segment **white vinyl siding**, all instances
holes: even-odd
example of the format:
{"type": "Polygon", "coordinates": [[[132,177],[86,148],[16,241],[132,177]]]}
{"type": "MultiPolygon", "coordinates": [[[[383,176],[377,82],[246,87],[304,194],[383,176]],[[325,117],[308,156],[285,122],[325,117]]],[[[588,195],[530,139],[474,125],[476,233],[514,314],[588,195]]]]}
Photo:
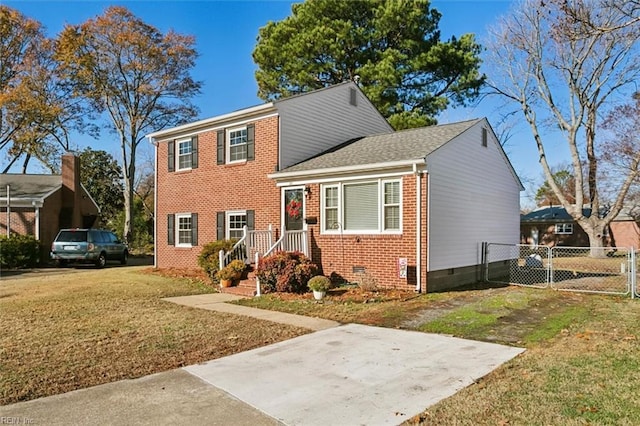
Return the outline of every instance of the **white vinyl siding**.
{"type": "Polygon", "coordinates": [[[314,92],[310,95],[303,95],[277,101],[276,106],[280,115],[280,155],[279,168],[283,169],[318,154],[346,141],[372,134],[392,132],[394,130],[365,96],[352,84],[343,84],[314,92]],[[356,106],[351,104],[351,89],[355,89],[356,106]]]}
{"type": "Polygon", "coordinates": [[[176,145],[177,145],[176,168],[176,170],[184,170],[192,168],[192,141],[190,137],[189,139],[185,140],[177,141],[176,145]]]}
{"type": "Polygon", "coordinates": [[[175,239],[177,247],[191,247],[192,243],[192,216],[189,212],[189,214],[175,214],[176,226],[176,239],[175,239]]]}
{"type": "Polygon", "coordinates": [[[322,232],[327,234],[336,233],[367,234],[390,233],[401,233],[402,229],[401,222],[401,179],[378,179],[373,181],[324,185],[322,192],[322,232]]]}
{"type": "Polygon", "coordinates": [[[235,162],[247,160],[247,130],[246,126],[241,128],[236,128],[227,130],[227,154],[228,162],[235,162]]]}
{"type": "Polygon", "coordinates": [[[510,166],[493,133],[488,131],[488,147],[482,147],[482,127],[489,127],[485,121],[481,121],[434,152],[427,156],[427,164],[429,187],[427,204],[428,208],[428,261],[429,271],[435,271],[480,264],[481,258],[481,242],[518,244],[520,234],[520,222],[519,199],[521,186],[511,170],[510,166]]]}

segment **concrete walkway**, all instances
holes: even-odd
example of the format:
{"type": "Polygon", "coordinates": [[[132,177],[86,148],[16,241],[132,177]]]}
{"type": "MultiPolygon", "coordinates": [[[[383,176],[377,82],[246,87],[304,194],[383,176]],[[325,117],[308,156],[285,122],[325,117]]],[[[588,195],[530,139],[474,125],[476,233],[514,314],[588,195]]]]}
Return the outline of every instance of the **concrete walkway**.
{"type": "Polygon", "coordinates": [[[224,302],[239,297],[226,294],[210,294],[165,299],[188,306],[254,317],[319,331],[274,344],[204,363],[136,379],[116,382],[31,401],[0,407],[0,419],[13,424],[79,425],[118,425],[125,424],[148,425],[199,424],[222,425],[392,425],[401,423],[484,376],[503,363],[522,353],[523,349],[432,334],[352,324],[339,326],[337,322],[232,305],[224,302]]]}
{"type": "Polygon", "coordinates": [[[341,325],[338,322],[324,319],[291,314],[248,307],[226,303],[225,302],[242,299],[244,297],[229,294],[217,293],[212,294],[207,294],[167,298],[163,300],[191,307],[251,317],[270,321],[278,323],[301,327],[316,331],[332,328],[341,325]]]}

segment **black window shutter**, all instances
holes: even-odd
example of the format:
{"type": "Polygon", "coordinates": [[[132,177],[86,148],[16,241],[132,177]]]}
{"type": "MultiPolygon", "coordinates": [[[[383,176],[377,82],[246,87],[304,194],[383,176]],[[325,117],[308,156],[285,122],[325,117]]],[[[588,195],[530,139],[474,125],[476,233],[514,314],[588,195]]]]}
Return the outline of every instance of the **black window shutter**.
{"type": "Polygon", "coordinates": [[[193,135],[192,139],[191,166],[192,170],[198,168],[198,137],[193,135]]]}
{"type": "Polygon", "coordinates": [[[197,246],[198,244],[198,214],[196,213],[192,213],[191,216],[191,245],[193,246],[197,246]]]}
{"type": "Polygon", "coordinates": [[[247,210],[246,215],[247,220],[247,224],[248,230],[255,230],[255,210],[247,210]]]}
{"type": "Polygon", "coordinates": [[[217,212],[216,236],[217,240],[221,240],[225,239],[225,212],[223,211],[219,211],[221,212],[217,212]]]}
{"type": "Polygon", "coordinates": [[[352,88],[350,90],[350,104],[354,106],[357,106],[357,94],[356,89],[352,88]]]}
{"type": "Polygon", "coordinates": [[[168,144],[168,171],[172,173],[175,169],[175,141],[170,141],[168,144]]]}
{"type": "Polygon", "coordinates": [[[217,133],[217,164],[225,164],[225,130],[219,130],[217,133]]]}
{"type": "Polygon", "coordinates": [[[167,217],[167,239],[168,245],[175,245],[174,240],[175,236],[174,225],[174,220],[175,218],[173,214],[168,214],[167,217]]]}
{"type": "Polygon", "coordinates": [[[255,125],[250,123],[247,127],[247,160],[254,160],[255,158],[255,125]]]}

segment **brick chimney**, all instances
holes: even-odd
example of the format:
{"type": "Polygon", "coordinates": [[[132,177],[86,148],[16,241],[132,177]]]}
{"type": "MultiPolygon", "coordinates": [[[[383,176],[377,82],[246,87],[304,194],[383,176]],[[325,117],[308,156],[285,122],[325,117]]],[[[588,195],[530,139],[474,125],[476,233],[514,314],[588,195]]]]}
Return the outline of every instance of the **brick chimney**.
{"type": "Polygon", "coordinates": [[[69,227],[78,228],[83,226],[81,208],[82,196],[82,192],[80,180],[80,158],[73,153],[68,152],[62,155],[62,205],[65,216],[70,214],[70,217],[61,218],[64,222],[69,223],[69,227]]]}

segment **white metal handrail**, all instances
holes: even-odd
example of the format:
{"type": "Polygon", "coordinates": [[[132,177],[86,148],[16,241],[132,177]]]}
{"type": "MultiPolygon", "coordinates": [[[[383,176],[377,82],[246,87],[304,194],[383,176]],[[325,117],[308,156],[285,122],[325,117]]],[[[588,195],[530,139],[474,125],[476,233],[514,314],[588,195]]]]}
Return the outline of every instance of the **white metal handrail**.
{"type": "Polygon", "coordinates": [[[222,268],[229,264],[234,259],[239,259],[248,262],[253,259],[256,253],[267,252],[272,245],[273,235],[271,224],[267,230],[259,231],[254,230],[250,231],[246,225],[243,228],[243,235],[227,253],[222,249],[219,253],[219,262],[220,268],[222,268]]]}

